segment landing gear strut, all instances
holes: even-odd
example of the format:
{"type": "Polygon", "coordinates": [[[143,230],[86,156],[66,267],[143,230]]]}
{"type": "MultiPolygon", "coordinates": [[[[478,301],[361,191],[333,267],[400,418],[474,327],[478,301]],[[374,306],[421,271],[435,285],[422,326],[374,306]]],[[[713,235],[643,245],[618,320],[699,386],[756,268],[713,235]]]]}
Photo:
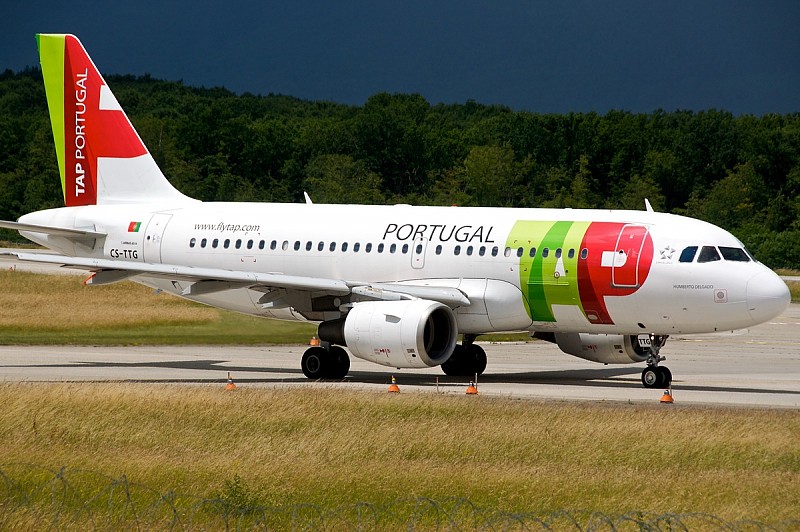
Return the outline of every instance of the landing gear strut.
{"type": "Polygon", "coordinates": [[[645,388],[666,388],[670,386],[672,379],[672,375],[669,369],[658,364],[666,358],[659,355],[660,350],[666,342],[668,335],[651,335],[650,351],[646,361],[647,367],[642,371],[641,380],[645,388]]]}
{"type": "Polygon", "coordinates": [[[349,357],[346,351],[342,347],[331,345],[326,342],[322,342],[323,346],[317,346],[311,347],[305,351],[301,361],[301,367],[304,374],[307,378],[316,380],[323,379],[342,380],[347,375],[350,365],[349,357]]]}
{"type": "Polygon", "coordinates": [[[487,357],[485,352],[479,345],[473,344],[478,335],[464,334],[462,344],[457,344],[452,355],[441,367],[444,373],[449,376],[471,377],[482,374],[486,368],[487,364],[487,357]]]}

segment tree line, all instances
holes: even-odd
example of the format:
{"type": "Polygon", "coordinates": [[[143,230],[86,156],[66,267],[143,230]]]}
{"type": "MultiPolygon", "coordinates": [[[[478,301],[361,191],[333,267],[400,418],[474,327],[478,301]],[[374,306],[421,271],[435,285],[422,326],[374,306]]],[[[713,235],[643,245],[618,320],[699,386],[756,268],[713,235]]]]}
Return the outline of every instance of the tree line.
{"type": "MultiPolygon", "coordinates": [[[[787,115],[737,116],[722,110],[633,113],[619,110],[606,113],[539,114],[473,102],[432,105],[418,94],[375,94],[361,106],[304,100],[282,95],[236,94],[221,88],[199,88],[143,76],[108,76],[107,81],[165,174],[181,192],[205,201],[301,201],[305,190],[316,203],[397,203],[474,206],[643,209],[647,197],[656,210],[702,218],[735,233],[761,261],[773,267],[800,267],[800,112],[787,115]]],[[[62,194],[40,70],[0,73],[0,219],[14,219],[27,212],[62,205],[62,194]]]]}

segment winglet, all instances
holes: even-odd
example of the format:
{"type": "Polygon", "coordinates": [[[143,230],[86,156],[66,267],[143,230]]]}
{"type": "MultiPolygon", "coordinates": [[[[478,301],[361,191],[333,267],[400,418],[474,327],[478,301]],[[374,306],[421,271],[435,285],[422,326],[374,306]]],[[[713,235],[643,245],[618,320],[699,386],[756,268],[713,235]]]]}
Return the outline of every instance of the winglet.
{"type": "Polygon", "coordinates": [[[50,114],[65,204],[69,206],[165,201],[184,201],[188,198],[173,188],[162,173],[81,43],[75,36],[62,34],[38,34],[36,37],[50,114]]]}

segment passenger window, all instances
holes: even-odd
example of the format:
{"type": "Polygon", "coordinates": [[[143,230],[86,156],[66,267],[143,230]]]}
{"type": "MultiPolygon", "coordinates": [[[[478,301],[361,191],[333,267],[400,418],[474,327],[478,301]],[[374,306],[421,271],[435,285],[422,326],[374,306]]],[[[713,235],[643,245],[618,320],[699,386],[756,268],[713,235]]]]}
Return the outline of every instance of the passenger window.
{"type": "Polygon", "coordinates": [[[358,243],[354,243],[353,248],[353,252],[356,253],[360,250],[360,243],[356,242],[358,243]]]}
{"type": "Polygon", "coordinates": [[[583,248],[581,251],[580,258],[584,260],[586,260],[588,256],[588,248],[583,248]]]}
{"type": "Polygon", "coordinates": [[[310,251],[312,249],[313,243],[311,241],[307,241],[306,246],[306,251],[310,251]]]}
{"type": "Polygon", "coordinates": [[[248,240],[247,245],[247,249],[252,249],[254,243],[253,240],[248,240]]]}
{"type": "Polygon", "coordinates": [[[504,252],[504,256],[506,257],[510,257],[512,252],[511,248],[510,247],[506,247],[504,252]]]}
{"type": "Polygon", "coordinates": [[[486,247],[485,246],[481,246],[479,250],[479,256],[483,257],[484,256],[486,251],[486,247]]]}
{"type": "Polygon", "coordinates": [[[227,249],[230,247],[230,239],[225,239],[224,244],[223,242],[223,246],[226,250],[227,249]]]}
{"type": "Polygon", "coordinates": [[[299,251],[301,246],[301,242],[299,241],[295,241],[294,245],[294,249],[295,251],[299,251]]]}
{"type": "Polygon", "coordinates": [[[555,257],[557,258],[561,258],[562,254],[562,250],[561,248],[557,248],[555,252],[555,257]]]}
{"type": "Polygon", "coordinates": [[[401,250],[403,254],[409,253],[408,252],[409,248],[408,244],[403,244],[403,245],[401,250]]]}
{"type": "Polygon", "coordinates": [[[436,255],[440,255],[442,251],[442,245],[437,245],[435,251],[436,255]]]}
{"type": "Polygon", "coordinates": [[[275,250],[277,247],[277,242],[276,240],[272,240],[270,244],[270,248],[271,250],[275,250]]]}
{"type": "Polygon", "coordinates": [[[524,253],[524,249],[522,247],[518,247],[516,251],[516,256],[518,257],[522,257],[524,253]]]}
{"type": "Polygon", "coordinates": [[[468,246],[466,250],[466,252],[467,256],[471,256],[473,252],[473,246],[468,246]]]}
{"type": "Polygon", "coordinates": [[[679,258],[679,262],[684,263],[689,263],[693,262],[695,256],[698,248],[697,246],[687,246],[681,253],[679,258]]]}
{"type": "Polygon", "coordinates": [[[217,248],[219,243],[219,241],[218,239],[214,239],[212,243],[212,248],[217,248]]]}
{"type": "Polygon", "coordinates": [[[318,244],[318,251],[323,251],[325,246],[324,247],[324,242],[320,241],[318,244]]]}
{"type": "Polygon", "coordinates": [[[329,250],[330,252],[334,252],[336,249],[336,244],[335,242],[331,242],[329,246],[329,250]]]}
{"type": "Polygon", "coordinates": [[[494,258],[495,257],[497,256],[499,252],[499,248],[496,246],[495,245],[492,249],[491,254],[494,258]]]}
{"type": "Polygon", "coordinates": [[[417,244],[415,249],[415,253],[419,255],[420,254],[422,253],[423,249],[423,248],[422,244],[417,244]]]}
{"type": "Polygon", "coordinates": [[[365,251],[366,253],[370,253],[372,249],[372,245],[371,243],[367,243],[365,246],[365,251]]]}
{"type": "Polygon", "coordinates": [[[385,244],[381,243],[377,246],[377,252],[379,253],[383,253],[384,249],[384,245],[385,244]]]}
{"type": "Polygon", "coordinates": [[[716,261],[720,260],[719,254],[717,250],[714,246],[703,246],[698,257],[698,263],[704,263],[716,261]]]}
{"type": "Polygon", "coordinates": [[[389,249],[390,253],[394,254],[395,253],[397,248],[396,244],[392,243],[394,244],[391,244],[389,249]]]}
{"type": "Polygon", "coordinates": [[[204,237],[201,241],[200,246],[201,248],[205,248],[207,244],[207,239],[205,238],[204,237]]]}
{"type": "Polygon", "coordinates": [[[284,241],[282,244],[282,249],[283,251],[287,251],[289,247],[289,243],[288,241],[284,241]]]}
{"type": "Polygon", "coordinates": [[[568,252],[568,259],[573,259],[575,255],[575,250],[571,248],[568,252]]]}
{"type": "Polygon", "coordinates": [[[454,255],[458,256],[458,254],[459,256],[461,251],[461,247],[460,245],[456,245],[454,249],[454,255]]]}
{"type": "Polygon", "coordinates": [[[196,237],[195,239],[194,237],[190,239],[189,247],[192,248],[194,248],[196,244],[196,237]]]}
{"type": "Polygon", "coordinates": [[[536,256],[536,251],[537,251],[535,247],[531,247],[529,251],[529,257],[533,258],[534,257],[536,256]]]}
{"type": "Polygon", "coordinates": [[[542,252],[542,256],[543,258],[547,258],[549,255],[549,248],[543,248],[542,252]]]}
{"type": "Polygon", "coordinates": [[[266,240],[261,240],[260,239],[258,248],[261,250],[265,249],[266,242],[264,241],[266,240]]]}
{"type": "Polygon", "coordinates": [[[242,241],[241,239],[237,239],[235,244],[235,248],[238,249],[240,249],[242,245],[242,241]]]}
{"type": "Polygon", "coordinates": [[[344,242],[341,247],[341,251],[344,252],[346,252],[348,248],[348,243],[346,242],[344,242]]]}
{"type": "Polygon", "coordinates": [[[744,250],[740,248],[726,247],[720,246],[719,250],[725,260],[732,261],[745,262],[749,262],[750,260],[744,250]]]}

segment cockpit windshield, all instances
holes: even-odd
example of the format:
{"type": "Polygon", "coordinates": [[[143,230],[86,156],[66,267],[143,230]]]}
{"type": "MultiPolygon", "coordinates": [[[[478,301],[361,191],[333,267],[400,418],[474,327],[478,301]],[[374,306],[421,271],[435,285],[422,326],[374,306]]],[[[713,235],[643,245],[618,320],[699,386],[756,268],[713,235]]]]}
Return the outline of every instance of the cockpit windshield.
{"type": "Polygon", "coordinates": [[[725,260],[741,262],[749,262],[750,259],[745,251],[741,248],[730,247],[726,247],[720,246],[719,250],[725,260]]]}
{"type": "Polygon", "coordinates": [[[748,262],[756,260],[743,248],[722,246],[717,247],[713,246],[688,246],[680,253],[679,262],[684,263],[690,263],[694,261],[697,256],[697,263],[705,263],[718,261],[723,259],[727,261],[742,262],[748,262]]]}

